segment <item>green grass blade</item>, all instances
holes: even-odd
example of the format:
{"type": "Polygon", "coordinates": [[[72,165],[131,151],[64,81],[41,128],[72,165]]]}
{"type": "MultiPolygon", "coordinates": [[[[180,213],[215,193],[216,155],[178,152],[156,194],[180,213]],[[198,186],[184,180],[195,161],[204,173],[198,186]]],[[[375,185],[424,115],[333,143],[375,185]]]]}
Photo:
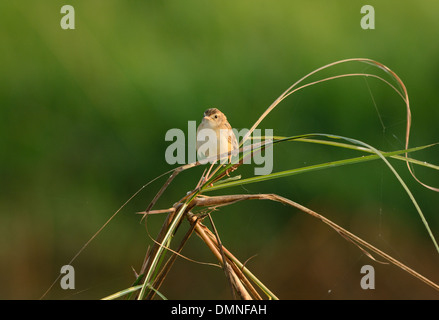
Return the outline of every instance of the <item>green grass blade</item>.
{"type": "Polygon", "coordinates": [[[338,139],[343,139],[356,144],[364,146],[368,148],[377,154],[386,164],[398,180],[407,193],[416,209],[436,249],[439,254],[439,246],[431,230],[427,221],[424,216],[422,211],[419,205],[408,187],[400,176],[394,168],[383,155],[382,153],[373,147],[361,141],[355,139],[347,138],[339,136],[333,136],[333,138],[338,139]]]}
{"type": "MultiPolygon", "coordinates": [[[[281,178],[303,173],[335,167],[375,160],[380,158],[377,154],[364,156],[329,162],[315,165],[281,171],[261,176],[256,176],[239,180],[234,180],[217,184],[211,187],[207,187],[204,191],[213,191],[226,188],[248,184],[270,180],[281,178]]],[[[407,152],[414,152],[428,147],[430,146],[423,146],[414,148],[382,153],[383,157],[394,157],[407,152]]],[[[414,163],[431,167],[436,167],[439,171],[439,167],[416,160],[413,160],[414,163]]],[[[406,157],[397,157],[401,160],[406,160],[406,157]]]]}
{"type": "MultiPolygon", "coordinates": [[[[212,191],[222,189],[229,187],[270,180],[306,172],[344,165],[363,162],[381,158],[389,168],[398,180],[408,195],[416,209],[434,245],[439,254],[439,246],[419,205],[407,185],[394,168],[385,157],[388,157],[398,155],[402,153],[414,152],[414,151],[426,148],[433,145],[424,146],[410,149],[388,152],[382,152],[371,146],[361,141],[354,139],[341,136],[325,134],[315,134],[292,137],[274,141],[273,144],[285,141],[297,140],[300,138],[307,138],[312,136],[323,137],[338,140],[344,140],[361,147],[359,150],[365,151],[364,148],[365,148],[374,155],[365,156],[330,162],[301,168],[293,169],[262,176],[257,176],[241,180],[221,184],[217,186],[207,187],[204,191],[212,191]]],[[[403,157],[399,160],[409,161],[407,157],[403,157]]]]}
{"type": "Polygon", "coordinates": [[[138,299],[140,300],[144,298],[146,293],[146,289],[153,289],[150,284],[152,282],[154,273],[157,274],[157,270],[156,268],[159,264],[159,260],[161,260],[162,254],[167,247],[169,247],[172,236],[188,205],[198,194],[201,191],[199,190],[195,192],[182,204],[170,225],[167,232],[164,237],[163,240],[156,253],[149,268],[146,273],[144,282],[140,293],[139,294],[138,299]]]}
{"type": "MultiPolygon", "coordinates": [[[[143,287],[142,283],[141,285],[137,285],[120,291],[106,297],[101,300],[113,300],[122,297],[126,295],[134,292],[139,290],[143,287]]],[[[157,290],[153,288],[150,286],[148,286],[148,289],[150,289],[156,292],[163,300],[167,300],[167,298],[161,293],[157,290]]]]}
{"type": "Polygon", "coordinates": [[[155,271],[164,249],[164,244],[169,244],[169,241],[175,229],[187,206],[187,202],[180,207],[178,212],[174,218],[163,240],[162,245],[158,249],[146,274],[144,282],[140,293],[138,299],[140,300],[144,298],[147,289],[151,287],[150,284],[154,271],[155,271]]]}

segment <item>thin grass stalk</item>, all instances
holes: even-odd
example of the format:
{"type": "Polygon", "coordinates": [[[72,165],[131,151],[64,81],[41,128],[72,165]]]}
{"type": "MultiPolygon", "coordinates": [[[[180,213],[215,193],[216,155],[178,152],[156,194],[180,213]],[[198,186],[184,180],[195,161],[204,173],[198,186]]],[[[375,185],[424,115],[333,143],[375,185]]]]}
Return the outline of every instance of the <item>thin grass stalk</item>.
{"type": "MultiPolygon", "coordinates": [[[[182,250],[188,239],[189,239],[193,232],[195,228],[195,224],[197,222],[195,219],[195,222],[191,223],[191,227],[189,229],[186,233],[175,253],[173,252],[172,251],[171,255],[161,270],[159,274],[156,278],[152,287],[156,289],[157,290],[159,290],[164,280],[174,263],[178,255],[176,253],[180,253],[182,250]]],[[[157,291],[153,290],[146,295],[146,299],[150,300],[154,298],[156,292],[157,291]]]]}
{"type": "MultiPolygon", "coordinates": [[[[138,300],[140,300],[144,298],[147,289],[152,279],[152,275],[157,265],[159,259],[164,249],[163,245],[157,246],[157,250],[149,267],[145,276],[144,284],[139,294],[138,300]]],[[[162,243],[166,243],[168,242],[176,227],[183,215],[187,207],[185,202],[180,208],[175,216],[172,221],[165,235],[162,243]]]]}
{"type": "MultiPolygon", "coordinates": [[[[219,183],[206,187],[205,192],[218,190],[226,188],[275,179],[303,173],[335,167],[344,165],[360,163],[380,159],[379,155],[375,154],[372,155],[357,157],[334,161],[298,168],[281,171],[261,176],[256,176],[244,179],[234,180],[227,182],[219,183]]],[[[407,152],[414,152],[428,147],[433,145],[426,146],[420,147],[389,152],[382,152],[383,157],[394,157],[400,154],[403,154],[407,152]]],[[[439,169],[439,167],[430,164],[415,160],[413,163],[436,169],[439,169]]],[[[405,156],[403,159],[398,158],[398,160],[406,160],[405,156]]],[[[410,157],[408,161],[412,161],[410,157]]],[[[359,149],[357,150],[364,151],[359,149]]]]}
{"type": "MultiPolygon", "coordinates": [[[[439,291],[439,285],[428,279],[402,263],[355,235],[328,219],[314,211],[287,198],[274,194],[245,194],[241,195],[234,195],[210,197],[198,199],[196,199],[198,205],[214,206],[219,203],[224,202],[227,204],[232,204],[239,201],[250,200],[269,200],[279,202],[296,208],[320,220],[332,228],[344,237],[348,239],[355,244],[361,249],[365,248],[377,254],[398,267],[404,270],[413,276],[419,279],[430,286],[439,291]]],[[[373,256],[368,254],[369,258],[373,256]]]]}
{"type": "Polygon", "coordinates": [[[330,220],[312,210],[289,199],[274,194],[270,194],[272,200],[276,201],[295,207],[304,212],[309,214],[314,217],[320,220],[331,227],[338,232],[349,238],[353,241],[357,243],[367,249],[377,254],[393,264],[398,267],[415,277],[422,281],[436,290],[439,291],[439,285],[420,274],[389,255],[373,246],[367,242],[360,238],[343,228],[339,226],[330,220]]]}
{"type": "Polygon", "coordinates": [[[203,225],[200,220],[199,224],[202,229],[211,240],[216,246],[220,251],[223,261],[228,261],[233,270],[237,276],[242,282],[249,292],[250,295],[255,299],[261,300],[262,299],[258,293],[234,262],[229,258],[230,254],[226,247],[224,247],[220,241],[216,230],[214,226],[213,226],[215,234],[213,233],[204,225],[203,225]],[[227,251],[228,255],[226,253],[227,251]]]}
{"type": "Polygon", "coordinates": [[[118,298],[122,297],[126,295],[137,291],[141,289],[143,285],[137,285],[120,291],[105,297],[100,300],[114,300],[118,298]]]}
{"type": "MultiPolygon", "coordinates": [[[[144,284],[140,285],[137,285],[120,291],[108,296],[101,299],[102,300],[114,300],[123,297],[128,294],[131,294],[141,289],[143,285],[144,284]]],[[[161,293],[157,290],[151,287],[150,288],[150,289],[159,295],[162,299],[163,300],[167,300],[167,298],[161,293]]]]}
{"type": "MultiPolygon", "coordinates": [[[[226,258],[224,254],[223,247],[219,236],[212,218],[209,211],[208,211],[207,215],[210,221],[212,227],[214,231],[216,243],[218,249],[221,255],[223,268],[225,275],[230,285],[230,287],[232,291],[232,295],[235,299],[235,293],[233,289],[233,285],[235,282],[235,288],[236,286],[236,281],[232,280],[231,273],[231,272],[228,267],[229,267],[226,258]]],[[[241,293],[245,296],[247,295],[243,292],[241,293]]],[[[241,289],[240,292],[242,291],[241,289]]]]}
{"type": "MultiPolygon", "coordinates": [[[[232,265],[236,265],[240,272],[247,276],[271,299],[278,300],[277,296],[273,293],[255,276],[225,247],[223,246],[224,252],[228,259],[230,259],[232,265]]],[[[215,235],[205,226],[200,222],[198,222],[196,230],[198,235],[208,246],[217,258],[218,259],[223,258],[219,253],[218,246],[215,235]]],[[[240,195],[235,197],[229,196],[226,198],[234,198],[230,200],[230,201],[226,199],[225,201],[216,201],[210,202],[209,199],[216,197],[203,198],[203,200],[207,200],[209,202],[199,203],[200,206],[209,205],[213,205],[215,206],[219,204],[228,205],[238,201],[246,200],[240,195]]],[[[246,286],[248,285],[249,290],[256,299],[262,299],[257,292],[250,283],[245,277],[243,277],[244,281],[243,281],[246,286]]],[[[189,212],[188,219],[194,219],[195,216],[189,212]]],[[[199,199],[198,198],[194,201],[198,203],[199,199]]]]}
{"type": "MultiPolygon", "coordinates": [[[[234,289],[233,294],[234,296],[235,291],[241,298],[246,300],[252,297],[243,286],[235,272],[231,266],[232,262],[227,259],[224,260],[219,248],[212,238],[205,232],[205,226],[201,225],[201,223],[197,221],[195,228],[196,233],[203,241],[208,247],[215,256],[218,261],[223,267],[227,273],[227,277],[229,277],[233,285],[232,291],[234,289]]],[[[190,219],[194,219],[194,216],[190,216],[190,219]]]]}
{"type": "Polygon", "coordinates": [[[251,284],[242,271],[241,266],[243,265],[231,254],[229,250],[220,244],[218,242],[218,238],[214,236],[210,230],[207,227],[203,225],[204,229],[207,233],[207,234],[216,245],[218,247],[221,245],[223,253],[231,263],[230,264],[234,271],[253,297],[258,300],[262,300],[261,296],[259,294],[251,284]],[[239,266],[236,265],[235,260],[239,262],[239,266]],[[231,259],[231,257],[235,258],[236,259],[231,259]]]}

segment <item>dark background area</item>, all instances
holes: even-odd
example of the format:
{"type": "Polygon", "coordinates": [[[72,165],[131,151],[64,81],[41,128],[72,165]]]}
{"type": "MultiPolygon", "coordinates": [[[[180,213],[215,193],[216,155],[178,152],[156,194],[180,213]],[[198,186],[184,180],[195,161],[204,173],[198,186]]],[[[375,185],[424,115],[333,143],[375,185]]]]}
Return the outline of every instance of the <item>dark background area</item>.
{"type": "MultiPolygon", "coordinates": [[[[438,142],[439,54],[439,5],[437,1],[386,2],[336,1],[186,1],[147,2],[141,1],[17,1],[5,0],[0,2],[0,299],[38,299],[79,249],[138,188],[174,166],[167,165],[164,155],[169,143],[163,138],[170,127],[187,131],[187,120],[199,120],[207,107],[221,108],[234,128],[250,128],[260,115],[286,88],[314,69],[337,60],[358,57],[376,59],[396,72],[408,87],[413,118],[411,147],[438,142]],[[63,30],[60,26],[62,4],[74,5],[76,30],[63,30]],[[362,30],[360,8],[365,4],[374,5],[376,30],[362,30]]],[[[439,293],[393,265],[378,264],[327,226],[297,210],[266,201],[249,201],[226,207],[212,214],[224,245],[243,261],[253,256],[246,266],[281,299],[438,299],[439,293]],[[376,290],[361,290],[361,267],[367,263],[375,267],[376,290]]],[[[276,193],[307,206],[373,244],[437,283],[439,257],[408,195],[382,161],[372,161],[219,191],[214,194],[241,193],[276,193]]],[[[316,132],[336,134],[358,139],[385,151],[404,149],[406,118],[405,104],[393,90],[375,79],[351,78],[327,82],[302,90],[281,103],[259,127],[274,129],[274,134],[288,136],[316,132]]],[[[130,286],[134,278],[131,267],[139,270],[148,246],[152,244],[136,212],[144,210],[165,180],[161,179],[146,188],[130,202],[75,261],[76,290],[63,291],[57,283],[47,297],[55,299],[98,299],[130,286]]],[[[160,291],[170,299],[201,299],[232,298],[222,270],[178,259],[160,291]]],[[[359,155],[326,146],[292,143],[279,145],[274,151],[274,172],[359,155]]],[[[439,195],[416,184],[402,161],[391,161],[413,192],[435,235],[439,237],[439,195]]],[[[196,185],[203,168],[196,168],[179,175],[155,208],[168,208],[196,185]]],[[[194,260],[216,262],[204,244],[194,235],[182,253],[194,260]]],[[[365,64],[351,64],[322,75],[333,75],[342,72],[377,72],[365,64]]],[[[437,187],[439,174],[433,170],[416,167],[418,178],[437,187]]],[[[411,155],[417,159],[438,164],[438,146],[411,155]]],[[[162,223],[164,215],[149,218],[149,231],[154,237],[162,223]]],[[[245,167],[240,173],[249,177],[252,171],[245,167]]]]}

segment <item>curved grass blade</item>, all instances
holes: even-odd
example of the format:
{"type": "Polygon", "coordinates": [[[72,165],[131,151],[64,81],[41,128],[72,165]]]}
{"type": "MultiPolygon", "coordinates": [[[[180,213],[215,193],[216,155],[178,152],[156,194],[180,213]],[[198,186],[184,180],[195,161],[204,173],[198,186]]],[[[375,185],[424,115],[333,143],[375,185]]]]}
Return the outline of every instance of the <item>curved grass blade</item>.
{"type": "MultiPolygon", "coordinates": [[[[205,191],[214,191],[226,188],[276,179],[313,171],[320,170],[328,168],[365,162],[375,160],[380,158],[378,155],[374,154],[373,155],[363,156],[341,160],[328,162],[319,164],[277,172],[266,175],[252,177],[244,179],[233,179],[227,181],[223,180],[211,187],[206,187],[205,191]]],[[[406,149],[389,152],[381,152],[384,157],[390,157],[404,161],[408,160],[404,157],[399,155],[424,149],[433,146],[428,144],[427,146],[417,147],[409,149],[406,149]]],[[[417,160],[408,158],[411,162],[438,170],[439,170],[439,167],[434,165],[417,160]]],[[[325,144],[335,145],[328,141],[320,140],[325,144]]],[[[313,143],[318,143],[316,139],[313,143]]],[[[361,149],[355,149],[359,150],[366,151],[361,149]]],[[[346,145],[351,147],[353,145],[346,145]]]]}
{"type": "MultiPolygon", "coordinates": [[[[153,273],[156,272],[156,267],[158,263],[162,256],[163,251],[166,247],[164,245],[160,245],[156,253],[153,258],[152,262],[146,273],[144,282],[141,288],[140,295],[139,293],[138,299],[141,300],[145,295],[147,289],[151,288],[150,283],[152,283],[153,277],[153,273]]],[[[162,243],[168,244],[174,231],[176,227],[187,207],[187,203],[184,203],[180,208],[178,212],[174,218],[164,238],[162,243]]]]}
{"type": "MultiPolygon", "coordinates": [[[[108,296],[104,298],[101,299],[104,300],[113,300],[124,296],[131,293],[135,292],[139,290],[144,286],[142,285],[138,285],[120,291],[108,296]]],[[[164,295],[157,290],[150,286],[147,288],[152,290],[164,300],[168,300],[164,295]]]]}
{"type": "MultiPolygon", "coordinates": [[[[228,187],[235,185],[241,185],[258,181],[262,181],[305,172],[323,169],[323,168],[332,167],[343,165],[350,163],[356,163],[370,160],[377,159],[377,156],[383,160],[398,180],[408,195],[416,209],[433,243],[438,253],[439,253],[439,246],[420,207],[409,188],[391,164],[387,161],[386,156],[392,155],[393,152],[382,153],[375,148],[361,141],[351,138],[336,135],[322,134],[315,133],[311,135],[325,137],[337,140],[344,140],[356,145],[364,147],[368,149],[375,154],[368,156],[337,161],[302,168],[294,169],[263,176],[254,177],[238,181],[222,184],[215,188],[215,186],[206,189],[206,191],[211,191],[228,187]]],[[[407,154],[408,150],[403,150],[403,153],[407,154]]],[[[278,142],[285,141],[289,139],[275,141],[278,142]]]]}

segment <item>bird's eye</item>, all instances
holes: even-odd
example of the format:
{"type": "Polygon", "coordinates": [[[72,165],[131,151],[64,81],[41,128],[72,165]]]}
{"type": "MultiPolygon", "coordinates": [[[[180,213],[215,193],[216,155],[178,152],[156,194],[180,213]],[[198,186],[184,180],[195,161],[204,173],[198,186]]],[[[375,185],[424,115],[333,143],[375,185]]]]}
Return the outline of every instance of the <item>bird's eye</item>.
{"type": "Polygon", "coordinates": [[[216,115],[213,117],[216,119],[219,117],[216,115]]]}

